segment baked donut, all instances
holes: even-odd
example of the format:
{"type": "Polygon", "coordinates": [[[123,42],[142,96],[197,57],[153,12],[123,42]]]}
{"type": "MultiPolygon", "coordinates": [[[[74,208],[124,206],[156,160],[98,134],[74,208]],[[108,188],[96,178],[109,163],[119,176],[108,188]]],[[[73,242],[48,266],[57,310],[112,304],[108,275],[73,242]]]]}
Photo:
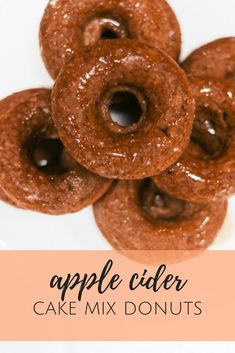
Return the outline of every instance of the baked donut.
{"type": "MultiPolygon", "coordinates": [[[[8,111],[9,110],[21,100],[24,96],[24,92],[17,92],[5,98],[0,101],[0,118],[5,115],[8,111]]],[[[1,200],[10,205],[16,207],[20,207],[16,202],[11,199],[1,187],[0,188],[0,200],[1,200]]],[[[31,90],[31,92],[34,92],[34,90],[31,90]]]]}
{"type": "Polygon", "coordinates": [[[109,190],[94,206],[94,212],[96,221],[99,228],[103,234],[115,249],[120,250],[201,250],[207,248],[214,240],[216,235],[223,223],[226,213],[227,205],[227,201],[223,200],[216,203],[204,204],[189,203],[170,196],[164,193],[157,188],[151,179],[147,179],[142,181],[116,181],[109,190]]]}
{"type": "Polygon", "coordinates": [[[79,52],[87,45],[92,45],[101,39],[122,39],[126,38],[139,40],[152,46],[164,50],[177,61],[180,53],[181,43],[181,34],[179,24],[173,11],[165,0],[130,0],[106,0],[102,1],[98,0],[51,0],[48,4],[41,22],[40,31],[40,41],[42,56],[49,73],[55,79],[66,61],[79,52]]]}
{"type": "Polygon", "coordinates": [[[107,190],[111,183],[110,181],[95,175],[86,170],[76,162],[72,158],[65,150],[59,138],[53,122],[51,118],[51,91],[46,89],[37,89],[22,92],[7,99],[11,108],[1,115],[0,124],[0,188],[5,191],[16,204],[28,209],[54,215],[64,214],[77,211],[92,203],[96,200],[107,190]]]}
{"type": "Polygon", "coordinates": [[[160,50],[155,50],[142,43],[131,40],[111,41],[101,41],[99,46],[88,47],[82,56],[76,56],[63,67],[53,89],[52,104],[53,117],[60,136],[70,154],[81,164],[88,169],[102,176],[115,179],[140,179],[158,174],[174,163],[183,152],[189,141],[194,117],[194,102],[191,96],[189,83],[182,69],[168,56],[160,50]],[[111,115],[113,107],[118,111],[117,105],[124,105],[127,111],[131,110],[129,118],[122,122],[116,122],[111,115]]]}
{"type": "Polygon", "coordinates": [[[222,38],[207,44],[198,49],[191,54],[185,61],[182,65],[188,76],[193,77],[209,78],[213,78],[226,79],[235,83],[235,37],[228,38],[222,38]]]}
{"type": "Polygon", "coordinates": [[[192,134],[191,138],[191,142],[179,160],[172,166],[161,174],[157,175],[154,179],[158,187],[170,194],[188,201],[201,202],[207,202],[232,195],[235,191],[235,90],[235,86],[230,82],[223,80],[205,80],[195,79],[191,81],[192,93],[196,102],[196,115],[192,134]]]}

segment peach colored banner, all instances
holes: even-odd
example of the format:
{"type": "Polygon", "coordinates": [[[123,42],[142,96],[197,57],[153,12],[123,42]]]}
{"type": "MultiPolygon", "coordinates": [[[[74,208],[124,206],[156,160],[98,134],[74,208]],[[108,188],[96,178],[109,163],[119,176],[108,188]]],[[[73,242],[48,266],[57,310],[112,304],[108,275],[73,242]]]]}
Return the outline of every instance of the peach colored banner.
{"type": "Polygon", "coordinates": [[[235,283],[234,279],[235,259],[235,251],[209,251],[204,253],[138,252],[119,253],[112,251],[64,251],[60,252],[42,251],[0,251],[0,340],[17,341],[41,340],[45,341],[54,340],[100,340],[104,341],[115,340],[222,340],[230,341],[235,339],[235,283]]]}

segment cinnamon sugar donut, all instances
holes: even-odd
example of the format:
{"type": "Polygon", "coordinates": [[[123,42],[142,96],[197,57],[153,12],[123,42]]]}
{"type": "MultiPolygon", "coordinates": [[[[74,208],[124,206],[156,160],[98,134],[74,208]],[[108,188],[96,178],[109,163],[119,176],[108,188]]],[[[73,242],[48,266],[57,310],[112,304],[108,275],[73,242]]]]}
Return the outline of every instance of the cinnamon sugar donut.
{"type": "Polygon", "coordinates": [[[154,178],[157,185],[163,190],[175,196],[189,201],[200,202],[208,202],[218,198],[230,196],[235,192],[235,91],[235,86],[230,82],[223,80],[205,80],[195,79],[191,82],[192,92],[196,102],[196,116],[190,144],[178,162],[162,173],[154,178]]]}
{"type": "Polygon", "coordinates": [[[209,43],[203,46],[195,51],[187,58],[183,64],[183,67],[189,77],[213,78],[226,79],[235,83],[235,37],[231,37],[229,38],[223,38],[209,43]]]}
{"type": "Polygon", "coordinates": [[[92,45],[101,39],[122,39],[126,38],[139,40],[156,48],[164,49],[171,57],[177,60],[180,54],[181,40],[181,36],[179,24],[173,11],[165,0],[132,0],[106,0],[102,1],[96,0],[51,0],[48,4],[41,22],[40,33],[40,39],[42,54],[46,67],[53,78],[56,78],[60,70],[66,61],[81,50],[85,45],[92,45]]]}
{"type": "Polygon", "coordinates": [[[22,92],[7,98],[9,109],[2,113],[0,121],[0,187],[9,195],[11,199],[24,208],[49,214],[63,214],[77,211],[97,200],[107,189],[112,182],[102,178],[91,173],[75,162],[65,150],[59,138],[53,122],[51,118],[51,100],[50,102],[51,91],[46,89],[36,89],[22,92]]]}
{"type": "Polygon", "coordinates": [[[70,154],[81,164],[88,169],[102,176],[117,179],[140,179],[154,175],[164,170],[177,160],[189,142],[194,116],[194,102],[191,95],[188,81],[183,71],[172,59],[160,50],[154,50],[142,43],[131,40],[101,41],[99,46],[88,47],[82,56],[76,56],[63,67],[54,87],[52,96],[53,118],[61,138],[70,154]],[[136,112],[131,112],[130,121],[122,123],[113,120],[111,110],[115,106],[126,102],[127,109],[137,107],[136,112]]]}
{"type": "Polygon", "coordinates": [[[123,181],[115,182],[109,190],[94,206],[94,212],[97,224],[101,231],[114,248],[120,250],[201,250],[207,248],[214,240],[216,235],[223,223],[226,213],[227,205],[227,201],[222,200],[216,203],[204,204],[195,204],[180,200],[165,194],[156,187],[151,179],[147,179],[143,181],[123,181]]]}

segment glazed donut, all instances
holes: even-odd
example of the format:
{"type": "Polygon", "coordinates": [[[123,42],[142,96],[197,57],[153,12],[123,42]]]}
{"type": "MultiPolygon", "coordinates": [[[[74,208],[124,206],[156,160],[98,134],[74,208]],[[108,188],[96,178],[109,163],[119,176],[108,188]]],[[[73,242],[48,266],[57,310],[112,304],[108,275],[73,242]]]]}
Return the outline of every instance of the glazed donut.
{"type": "Polygon", "coordinates": [[[235,36],[230,38],[222,38],[207,44],[208,45],[203,46],[192,53],[185,61],[182,65],[188,76],[192,77],[209,78],[214,78],[225,79],[231,81],[235,84],[235,36]]]}
{"type": "Polygon", "coordinates": [[[196,116],[190,144],[181,157],[172,167],[155,177],[154,180],[159,188],[175,196],[188,201],[199,202],[207,202],[232,195],[235,191],[235,90],[235,86],[230,82],[223,80],[205,80],[195,79],[191,81],[192,92],[196,102],[196,116]]]}
{"type": "Polygon", "coordinates": [[[88,169],[104,177],[116,179],[140,179],[158,174],[174,163],[183,152],[189,141],[194,117],[194,102],[191,96],[189,84],[185,74],[174,61],[161,51],[152,49],[144,44],[131,40],[101,41],[100,45],[87,48],[83,56],[74,57],[63,67],[54,87],[52,97],[52,105],[53,117],[60,136],[67,149],[74,159],[88,169]],[[111,112],[111,107],[124,103],[129,108],[138,107],[136,113],[131,111],[130,121],[124,123],[114,121],[111,112]]]}
{"type": "MultiPolygon", "coordinates": [[[[0,118],[6,114],[12,107],[20,102],[20,101],[24,96],[24,92],[17,92],[5,98],[0,101],[0,118]]],[[[16,202],[11,199],[9,195],[7,195],[5,191],[0,187],[0,200],[1,200],[6,203],[7,203],[12,206],[16,207],[20,207],[16,202]]],[[[31,92],[34,92],[34,90],[31,90],[31,92]]]]}
{"type": "Polygon", "coordinates": [[[132,0],[106,0],[102,1],[96,0],[51,0],[48,4],[41,22],[40,31],[40,41],[42,56],[49,73],[55,79],[66,61],[79,52],[87,45],[92,45],[101,39],[122,39],[126,38],[139,40],[152,46],[164,50],[177,61],[180,53],[181,43],[181,34],[179,24],[173,11],[165,0],[132,0]]]}
{"type": "Polygon", "coordinates": [[[7,98],[11,108],[1,115],[0,124],[0,188],[5,191],[16,204],[27,209],[55,215],[68,213],[78,211],[92,203],[100,197],[107,189],[112,182],[95,175],[86,170],[76,162],[72,158],[65,150],[59,138],[53,122],[51,118],[51,100],[50,102],[51,91],[46,89],[37,89],[22,92],[7,98]]]}
{"type": "Polygon", "coordinates": [[[157,188],[151,179],[147,179],[142,181],[116,181],[109,190],[94,206],[94,212],[96,221],[99,228],[103,234],[115,249],[120,250],[201,250],[207,248],[214,240],[216,235],[223,223],[226,214],[227,202],[223,200],[216,203],[204,204],[195,204],[180,200],[170,196],[164,193],[157,188]]]}

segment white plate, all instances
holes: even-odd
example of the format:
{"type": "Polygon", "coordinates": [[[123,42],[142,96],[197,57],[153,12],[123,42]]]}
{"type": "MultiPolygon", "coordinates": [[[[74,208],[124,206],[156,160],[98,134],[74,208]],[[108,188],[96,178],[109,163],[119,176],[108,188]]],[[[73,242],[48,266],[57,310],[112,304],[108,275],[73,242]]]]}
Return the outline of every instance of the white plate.
{"type": "MultiPolygon", "coordinates": [[[[0,98],[19,90],[43,86],[49,87],[53,84],[42,63],[38,43],[38,29],[41,16],[48,0],[0,0],[0,98]]],[[[110,248],[96,227],[92,214],[91,207],[78,214],[61,217],[50,217],[30,212],[21,211],[0,203],[0,249],[106,249],[110,248]]],[[[183,58],[192,50],[202,44],[219,37],[235,35],[235,27],[234,20],[235,0],[171,0],[170,2],[175,9],[181,23],[184,41],[182,54],[183,58]]],[[[79,351],[96,353],[110,351],[116,352],[128,349],[129,352],[140,352],[146,350],[150,353],[158,351],[165,353],[201,352],[210,353],[225,351],[229,353],[234,351],[234,343],[226,344],[170,343],[116,344],[78,344],[78,346],[59,344],[60,350],[58,350],[58,345],[49,344],[43,345],[13,343],[11,344],[0,344],[0,351],[5,353],[26,352],[75,352],[79,351]]],[[[217,249],[235,249],[235,217],[233,216],[235,207],[235,197],[230,202],[229,212],[224,227],[212,248],[217,249]]]]}

